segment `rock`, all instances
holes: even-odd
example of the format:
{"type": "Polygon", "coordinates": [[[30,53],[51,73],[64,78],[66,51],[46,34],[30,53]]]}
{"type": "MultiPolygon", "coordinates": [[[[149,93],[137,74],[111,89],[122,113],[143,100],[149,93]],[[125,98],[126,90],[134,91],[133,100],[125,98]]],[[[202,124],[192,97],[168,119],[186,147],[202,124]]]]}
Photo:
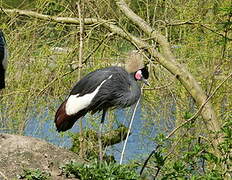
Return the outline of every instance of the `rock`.
{"type": "Polygon", "coordinates": [[[24,169],[40,169],[41,171],[45,171],[51,174],[51,179],[58,180],[62,180],[67,178],[60,176],[61,172],[60,167],[65,164],[71,161],[81,161],[76,154],[66,149],[61,148],[51,144],[43,140],[31,137],[10,134],[6,134],[2,133],[0,136],[0,180],[5,179],[17,179],[18,174],[22,174],[24,169]]]}

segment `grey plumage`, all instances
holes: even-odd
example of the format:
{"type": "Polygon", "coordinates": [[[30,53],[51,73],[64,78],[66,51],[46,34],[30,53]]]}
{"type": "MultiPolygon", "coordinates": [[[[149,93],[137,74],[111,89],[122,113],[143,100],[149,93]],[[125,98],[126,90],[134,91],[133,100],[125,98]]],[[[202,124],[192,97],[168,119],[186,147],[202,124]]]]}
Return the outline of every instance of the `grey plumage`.
{"type": "Polygon", "coordinates": [[[141,93],[138,85],[134,79],[133,74],[128,74],[123,68],[119,67],[109,67],[107,68],[103,68],[90,73],[78,82],[74,87],[70,94],[70,95],[79,94],[79,96],[93,92],[100,84],[104,80],[108,78],[111,74],[113,76],[103,84],[96,95],[93,99],[90,106],[86,109],[94,113],[103,109],[107,109],[111,107],[118,107],[123,108],[129,106],[133,104],[138,100],[141,93]]]}
{"type": "Polygon", "coordinates": [[[141,79],[136,79],[135,73],[144,73],[145,71],[144,75],[148,78],[148,72],[146,68],[139,69],[135,72],[128,73],[124,68],[114,66],[112,67],[103,68],[95,71],[91,72],[82,78],[73,88],[68,99],[60,106],[56,113],[55,120],[56,126],[58,131],[65,131],[72,127],[76,120],[83,116],[88,112],[95,113],[99,111],[103,111],[102,122],[104,121],[105,112],[110,108],[124,108],[132,105],[136,103],[140,97],[141,93],[140,87],[136,81],[143,79],[141,74],[141,79]],[[76,102],[71,106],[77,106],[77,108],[73,107],[73,109],[68,113],[66,107],[70,97],[73,98],[71,100],[76,102]],[[88,98],[92,101],[88,104],[88,98]],[[79,99],[81,101],[75,101],[79,99]],[[92,98],[91,93],[93,96],[92,98]]]}

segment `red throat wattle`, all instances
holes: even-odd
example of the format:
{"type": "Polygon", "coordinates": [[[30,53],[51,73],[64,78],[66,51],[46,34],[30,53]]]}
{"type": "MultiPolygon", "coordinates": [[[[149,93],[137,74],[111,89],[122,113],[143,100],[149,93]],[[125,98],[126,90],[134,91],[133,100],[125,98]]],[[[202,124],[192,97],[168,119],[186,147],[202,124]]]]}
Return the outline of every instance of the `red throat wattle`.
{"type": "Polygon", "coordinates": [[[141,80],[142,78],[142,74],[141,70],[140,70],[136,72],[135,75],[135,79],[137,80],[141,80]]]}

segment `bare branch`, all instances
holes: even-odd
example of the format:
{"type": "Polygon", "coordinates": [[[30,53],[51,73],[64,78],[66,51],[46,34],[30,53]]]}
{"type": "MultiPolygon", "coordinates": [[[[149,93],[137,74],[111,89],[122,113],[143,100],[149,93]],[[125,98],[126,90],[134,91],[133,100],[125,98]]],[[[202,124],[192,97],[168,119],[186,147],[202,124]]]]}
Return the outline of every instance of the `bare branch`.
{"type": "MultiPolygon", "coordinates": [[[[175,75],[177,79],[181,82],[186,89],[192,96],[196,102],[199,107],[207,100],[207,96],[193,76],[188,71],[185,67],[178,63],[175,58],[171,51],[170,46],[166,38],[161,34],[157,31],[152,29],[147,22],[146,22],[131,10],[126,3],[122,0],[117,0],[117,4],[124,14],[142,30],[150,37],[151,37],[159,44],[162,51],[161,53],[158,52],[153,48],[143,42],[143,46],[141,40],[136,42],[137,44],[141,44],[141,46],[147,47],[147,51],[154,57],[156,57],[158,62],[171,72],[171,73],[175,75]]],[[[207,128],[214,132],[219,130],[220,128],[219,122],[218,122],[214,111],[210,102],[208,100],[201,112],[202,115],[207,128]]],[[[217,144],[219,140],[214,138],[215,143],[217,144]]]]}
{"type": "Polygon", "coordinates": [[[232,38],[225,36],[225,33],[219,32],[215,30],[210,27],[209,26],[209,25],[198,22],[194,22],[190,20],[186,20],[188,21],[176,22],[169,22],[165,21],[165,23],[163,20],[163,24],[164,23],[168,26],[174,26],[189,25],[198,25],[218,35],[224,38],[227,38],[228,40],[232,40],[232,38]]]}
{"type": "MultiPolygon", "coordinates": [[[[177,127],[165,137],[166,140],[170,138],[172,136],[182,127],[188,123],[195,120],[199,115],[203,108],[206,104],[216,93],[219,88],[231,77],[232,77],[232,73],[231,73],[217,86],[213,92],[207,99],[204,104],[201,105],[201,106],[195,114],[190,118],[177,127]]],[[[157,145],[157,147],[150,153],[148,157],[145,161],[140,172],[140,176],[143,172],[143,171],[147,165],[148,161],[149,161],[153,154],[157,152],[160,146],[161,145],[157,145]]],[[[174,151],[174,147],[178,144],[181,138],[179,138],[179,140],[173,145],[171,150],[170,151],[166,156],[164,159],[165,161],[169,155],[174,151]]],[[[202,136],[199,136],[207,140],[213,147],[214,145],[209,140],[202,136]]],[[[158,167],[155,178],[158,174],[161,168],[162,167],[158,167]]],[[[183,137],[185,134],[182,135],[182,136],[183,137]]]]}
{"type": "Polygon", "coordinates": [[[190,118],[177,127],[170,133],[166,136],[166,139],[168,139],[173,135],[174,135],[176,131],[188,123],[195,120],[199,115],[204,107],[207,103],[215,94],[220,87],[232,76],[232,73],[230,74],[217,86],[213,92],[200,107],[196,113],[190,118]]]}
{"type": "MultiPolygon", "coordinates": [[[[32,11],[25,10],[13,9],[2,9],[3,12],[16,15],[26,16],[43,20],[56,22],[59,23],[70,24],[74,24],[79,25],[80,23],[80,18],[68,17],[62,17],[52,16],[46,15],[32,11]]],[[[98,24],[99,22],[103,23],[104,21],[105,20],[99,20],[92,18],[84,18],[84,22],[82,22],[86,25],[92,25],[96,23],[98,24]]],[[[105,22],[109,22],[110,21],[105,21],[105,22]]]]}
{"type": "Polygon", "coordinates": [[[124,14],[144,32],[150,37],[152,37],[155,41],[161,45],[161,47],[165,53],[170,59],[174,59],[174,56],[172,55],[170,46],[166,38],[161,34],[157,31],[151,28],[151,26],[145,21],[131,10],[125,2],[124,0],[117,0],[117,4],[120,9],[121,9],[124,14]]]}
{"type": "MultiPolygon", "coordinates": [[[[83,40],[84,26],[82,14],[80,6],[81,1],[80,0],[77,4],[79,18],[80,24],[80,35],[79,52],[79,60],[78,67],[79,65],[78,74],[78,80],[82,79],[81,78],[81,71],[83,55],[83,40]]],[[[82,159],[84,156],[84,151],[83,134],[83,118],[81,118],[79,122],[80,135],[79,139],[80,143],[80,152],[79,154],[82,159]]]]}

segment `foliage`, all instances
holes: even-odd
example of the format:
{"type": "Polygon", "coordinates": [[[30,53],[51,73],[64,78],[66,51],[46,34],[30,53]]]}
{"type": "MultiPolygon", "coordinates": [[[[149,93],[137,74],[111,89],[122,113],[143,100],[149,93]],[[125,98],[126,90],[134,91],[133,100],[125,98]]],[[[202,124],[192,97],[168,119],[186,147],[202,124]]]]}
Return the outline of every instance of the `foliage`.
{"type": "Polygon", "coordinates": [[[42,170],[36,169],[26,169],[28,170],[24,170],[24,172],[20,175],[19,176],[20,179],[31,180],[48,180],[50,175],[49,174],[49,173],[41,171],[42,170]]]}
{"type": "MultiPolygon", "coordinates": [[[[162,135],[157,136],[156,141],[161,146],[158,146],[150,161],[150,166],[156,168],[156,170],[150,170],[150,173],[155,174],[158,179],[215,179],[219,180],[226,179],[231,176],[232,158],[231,154],[232,144],[231,138],[232,138],[231,130],[232,125],[232,121],[230,119],[221,129],[221,133],[223,136],[223,140],[217,148],[218,152],[212,151],[211,143],[207,139],[206,137],[202,136],[197,137],[193,136],[188,136],[182,141],[177,146],[181,148],[178,152],[171,149],[170,144],[166,143],[161,143],[166,141],[162,135]]],[[[171,145],[176,144],[177,138],[173,138],[171,144],[171,145]]],[[[185,135],[186,137],[186,133],[181,136],[182,139],[185,135]]],[[[188,125],[184,128],[189,129],[188,125]]]]}
{"type": "Polygon", "coordinates": [[[108,180],[115,180],[119,179],[130,180],[135,180],[139,179],[139,175],[135,172],[135,167],[127,165],[120,165],[115,163],[99,162],[95,160],[92,163],[84,164],[76,162],[71,162],[67,164],[62,168],[63,170],[63,174],[65,174],[68,178],[71,174],[78,178],[82,180],[90,180],[88,179],[101,180],[103,179],[108,180]]]}
{"type": "MultiPolygon", "coordinates": [[[[79,25],[61,24],[50,21],[44,21],[23,16],[5,14],[1,10],[0,21],[0,27],[5,32],[10,54],[7,75],[7,87],[0,96],[0,129],[23,134],[28,121],[32,119],[46,120],[52,121],[58,104],[63,101],[73,85],[79,78],[75,69],[78,60],[79,38],[79,25]]],[[[206,135],[214,133],[216,138],[218,132],[210,132],[205,127],[203,119],[199,117],[178,130],[173,138],[166,140],[165,136],[173,129],[191,117],[197,110],[196,104],[189,94],[177,80],[169,72],[153,59],[148,59],[151,74],[150,79],[151,88],[144,88],[142,102],[142,120],[141,133],[137,135],[142,140],[148,138],[161,146],[149,162],[153,168],[149,169],[150,174],[156,174],[155,168],[159,171],[157,176],[162,179],[187,179],[220,179],[231,173],[231,138],[232,100],[231,91],[232,87],[231,78],[227,81],[211,99],[220,124],[223,140],[218,147],[213,147],[221,153],[215,153],[206,135]]],[[[167,37],[178,62],[184,65],[196,78],[207,94],[209,96],[218,84],[232,71],[232,54],[231,1],[225,0],[218,1],[206,0],[202,1],[196,0],[187,1],[183,0],[168,1],[158,0],[126,0],[132,9],[155,29],[167,37]]],[[[105,37],[109,32],[99,24],[85,26],[84,43],[84,59],[88,57],[81,70],[81,75],[98,68],[123,63],[125,53],[134,48],[130,43],[116,36],[105,37]]],[[[82,1],[83,17],[101,18],[111,21],[133,34],[153,43],[159,52],[159,46],[126,18],[115,6],[115,1],[95,0],[97,1],[82,1]]],[[[78,17],[76,1],[72,0],[67,1],[49,0],[27,1],[8,1],[0,1],[0,6],[6,8],[15,8],[33,10],[37,12],[55,16],[78,17]]],[[[83,171],[88,165],[81,165],[76,167],[83,171]]],[[[98,164],[94,163],[94,167],[97,172],[102,173],[98,168],[98,164]]],[[[92,121],[88,116],[88,122],[96,126],[97,122],[92,121]]],[[[108,164],[103,167],[117,167],[117,165],[108,164]]]]}

